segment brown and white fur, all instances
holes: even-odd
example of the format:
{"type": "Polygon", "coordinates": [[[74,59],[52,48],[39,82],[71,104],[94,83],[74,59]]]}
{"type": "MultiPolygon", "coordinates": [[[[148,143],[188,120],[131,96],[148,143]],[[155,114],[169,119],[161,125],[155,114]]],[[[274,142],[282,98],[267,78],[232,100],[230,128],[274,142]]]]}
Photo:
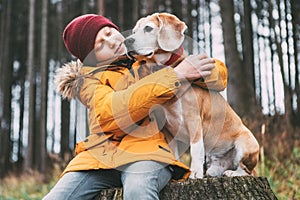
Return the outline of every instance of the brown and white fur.
{"type": "MultiPolygon", "coordinates": [[[[166,122],[164,126],[175,139],[186,143],[190,143],[191,163],[191,169],[192,173],[190,178],[202,178],[204,175],[204,166],[205,160],[207,165],[206,175],[211,176],[219,176],[223,175],[230,176],[252,175],[258,159],[259,144],[251,132],[242,122],[239,116],[233,110],[219,92],[207,90],[197,86],[192,86],[182,97],[175,98],[163,105],[163,110],[166,116],[166,122]]],[[[140,76],[142,77],[157,70],[153,66],[165,64],[170,60],[176,51],[181,48],[184,39],[185,23],[179,20],[176,16],[165,13],[155,13],[139,20],[133,30],[133,34],[128,37],[125,41],[128,50],[138,55],[137,59],[141,59],[140,55],[144,55],[143,63],[140,70],[140,76]]]]}

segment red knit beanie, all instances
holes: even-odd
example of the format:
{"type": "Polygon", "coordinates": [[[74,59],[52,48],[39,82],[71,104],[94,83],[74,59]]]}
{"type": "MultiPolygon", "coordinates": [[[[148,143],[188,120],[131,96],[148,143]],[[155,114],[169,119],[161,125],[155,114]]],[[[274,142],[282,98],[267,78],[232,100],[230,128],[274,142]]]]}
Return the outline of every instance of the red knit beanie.
{"type": "Polygon", "coordinates": [[[63,40],[66,47],[69,51],[71,53],[78,58],[83,62],[83,61],[87,56],[94,48],[95,39],[99,30],[105,26],[109,26],[119,30],[119,28],[108,19],[102,16],[93,14],[87,14],[78,17],[74,19],[68,24],[64,30],[63,35],[63,40]]]}

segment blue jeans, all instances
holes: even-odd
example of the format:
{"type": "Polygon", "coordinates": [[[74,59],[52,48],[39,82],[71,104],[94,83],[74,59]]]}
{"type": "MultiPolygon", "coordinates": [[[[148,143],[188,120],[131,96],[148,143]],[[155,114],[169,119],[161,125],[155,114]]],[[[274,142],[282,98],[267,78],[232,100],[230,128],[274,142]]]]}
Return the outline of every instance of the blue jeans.
{"type": "Polygon", "coordinates": [[[93,199],[101,189],[104,189],[118,187],[123,187],[123,200],[133,200],[137,199],[144,200],[154,200],[159,199],[159,193],[171,179],[171,172],[165,164],[153,161],[140,161],[134,163],[128,164],[117,169],[80,171],[76,172],[69,172],[64,175],[43,199],[44,200],[64,200],[73,199],[84,200],[93,199]]]}

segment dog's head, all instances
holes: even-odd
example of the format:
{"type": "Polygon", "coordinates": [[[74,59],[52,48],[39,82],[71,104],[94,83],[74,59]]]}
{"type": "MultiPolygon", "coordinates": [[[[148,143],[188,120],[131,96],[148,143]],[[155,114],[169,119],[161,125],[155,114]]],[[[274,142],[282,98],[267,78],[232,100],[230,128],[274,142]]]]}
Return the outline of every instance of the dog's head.
{"type": "Polygon", "coordinates": [[[184,32],[187,27],[184,22],[180,20],[175,16],[171,14],[165,13],[155,13],[137,21],[136,25],[133,29],[133,34],[128,37],[125,41],[125,44],[129,53],[134,54],[148,56],[152,56],[158,49],[163,50],[167,52],[171,52],[177,49],[182,45],[184,38],[184,32]]]}

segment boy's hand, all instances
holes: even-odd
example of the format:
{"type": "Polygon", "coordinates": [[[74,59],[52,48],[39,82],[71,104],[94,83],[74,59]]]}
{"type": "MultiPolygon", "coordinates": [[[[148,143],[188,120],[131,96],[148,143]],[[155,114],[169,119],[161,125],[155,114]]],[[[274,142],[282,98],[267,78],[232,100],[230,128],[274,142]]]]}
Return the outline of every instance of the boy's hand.
{"type": "Polygon", "coordinates": [[[211,58],[204,54],[200,55],[191,55],[184,59],[179,65],[174,68],[174,70],[176,74],[180,80],[188,80],[190,81],[201,78],[204,78],[210,75],[211,75],[211,71],[215,66],[215,60],[211,58]]]}

